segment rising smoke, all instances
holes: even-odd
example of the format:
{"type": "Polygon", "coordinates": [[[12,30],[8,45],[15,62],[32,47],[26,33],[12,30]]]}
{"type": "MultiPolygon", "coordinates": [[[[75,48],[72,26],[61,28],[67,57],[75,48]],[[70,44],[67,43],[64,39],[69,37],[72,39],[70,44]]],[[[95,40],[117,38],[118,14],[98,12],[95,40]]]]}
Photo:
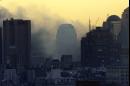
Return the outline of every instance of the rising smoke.
{"type": "MultiPolygon", "coordinates": [[[[67,22],[69,22],[61,18],[56,15],[52,15],[51,13],[47,13],[46,10],[44,14],[44,9],[42,13],[41,10],[35,8],[33,11],[30,11],[30,9],[27,9],[23,7],[19,7],[13,12],[11,12],[7,9],[3,7],[0,7],[0,24],[2,27],[2,21],[6,19],[8,19],[12,17],[16,19],[27,19],[31,20],[32,24],[32,53],[34,54],[43,55],[47,57],[52,56],[53,56],[55,52],[54,53],[55,49],[55,45],[56,33],[59,26],[59,25],[67,22]]],[[[86,26],[85,26],[79,22],[78,21],[74,22],[75,21],[68,21],[70,22],[75,26],[76,30],[79,33],[77,33],[79,41],[80,44],[80,38],[87,32],[87,30],[86,26]]],[[[79,46],[79,52],[80,50],[80,45],[79,46]]]]}
{"type": "Polygon", "coordinates": [[[12,15],[6,8],[2,7],[0,7],[0,25],[2,28],[2,24],[3,20],[10,18],[12,15]]]}

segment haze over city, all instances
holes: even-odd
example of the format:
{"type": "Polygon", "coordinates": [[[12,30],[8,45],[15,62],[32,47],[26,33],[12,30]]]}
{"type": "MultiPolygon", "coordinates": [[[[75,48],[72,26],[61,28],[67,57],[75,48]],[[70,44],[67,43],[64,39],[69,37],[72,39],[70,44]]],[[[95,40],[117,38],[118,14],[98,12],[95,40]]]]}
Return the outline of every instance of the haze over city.
{"type": "MultiPolygon", "coordinates": [[[[55,46],[54,43],[56,35],[56,32],[60,24],[66,23],[70,23],[74,25],[76,30],[78,39],[80,40],[80,38],[86,34],[87,31],[88,33],[88,28],[89,18],[91,21],[91,25],[94,26],[101,26],[103,21],[106,21],[106,18],[111,15],[117,15],[121,17],[122,12],[124,8],[128,7],[129,0],[98,0],[100,1],[94,0],[1,0],[0,3],[1,16],[3,19],[12,18],[10,17],[16,18],[20,18],[32,20],[32,32],[43,33],[41,32],[45,33],[40,35],[43,35],[37,39],[41,38],[40,39],[42,40],[38,43],[41,43],[41,46],[45,48],[47,52],[47,53],[52,54],[55,49],[54,46],[55,46]],[[43,40],[46,40],[46,44],[45,41],[43,40]],[[42,44],[44,43],[44,46],[42,44]]],[[[0,22],[2,20],[1,18],[0,22]]]]}
{"type": "Polygon", "coordinates": [[[129,86],[129,0],[0,0],[0,86],[129,86]]]}
{"type": "Polygon", "coordinates": [[[87,24],[88,22],[89,17],[91,18],[92,22],[92,24],[95,24],[97,19],[99,18],[100,19],[97,23],[97,25],[101,25],[102,24],[102,20],[103,22],[109,14],[110,15],[114,14],[120,16],[121,16],[121,11],[125,8],[129,6],[129,0],[96,0],[1,0],[0,5],[8,9],[9,11],[14,12],[15,12],[21,8],[27,11],[29,11],[33,17],[35,17],[39,19],[43,19],[42,16],[46,15],[55,18],[56,16],[64,19],[68,21],[78,21],[84,24],[87,24]],[[33,15],[38,15],[36,16],[33,15]]]}

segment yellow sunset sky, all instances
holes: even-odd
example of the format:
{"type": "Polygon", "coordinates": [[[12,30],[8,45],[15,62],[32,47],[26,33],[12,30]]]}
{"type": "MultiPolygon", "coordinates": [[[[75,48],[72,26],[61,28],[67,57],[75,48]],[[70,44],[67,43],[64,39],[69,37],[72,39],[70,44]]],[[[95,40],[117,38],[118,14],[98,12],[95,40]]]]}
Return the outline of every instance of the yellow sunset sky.
{"type": "Polygon", "coordinates": [[[56,15],[66,20],[71,21],[78,21],[84,24],[89,22],[88,21],[89,17],[90,17],[93,24],[95,24],[98,18],[100,20],[97,23],[97,25],[101,25],[104,20],[105,20],[108,15],[117,15],[121,16],[122,13],[125,8],[129,6],[129,0],[0,0],[0,6],[4,7],[8,9],[13,12],[14,11],[19,7],[23,7],[30,10],[27,10],[31,12],[31,11],[38,10],[35,12],[44,13],[49,13],[55,17],[54,15],[56,15]]]}

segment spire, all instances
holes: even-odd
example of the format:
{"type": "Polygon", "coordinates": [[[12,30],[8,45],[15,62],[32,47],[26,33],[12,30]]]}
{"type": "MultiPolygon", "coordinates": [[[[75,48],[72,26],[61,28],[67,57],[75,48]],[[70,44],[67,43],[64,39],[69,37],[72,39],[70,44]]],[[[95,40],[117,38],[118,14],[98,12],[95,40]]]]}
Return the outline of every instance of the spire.
{"type": "Polygon", "coordinates": [[[91,20],[89,16],[89,33],[91,30],[91,20]]]}

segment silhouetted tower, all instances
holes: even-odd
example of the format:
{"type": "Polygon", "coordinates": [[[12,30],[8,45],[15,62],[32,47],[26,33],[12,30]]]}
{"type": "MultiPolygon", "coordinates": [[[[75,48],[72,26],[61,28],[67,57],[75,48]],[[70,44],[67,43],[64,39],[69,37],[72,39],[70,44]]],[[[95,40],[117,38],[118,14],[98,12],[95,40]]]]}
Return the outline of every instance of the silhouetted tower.
{"type": "Polygon", "coordinates": [[[125,9],[122,15],[122,21],[121,19],[122,27],[119,37],[119,41],[121,42],[122,46],[122,48],[129,48],[129,7],[125,9]]]}
{"type": "Polygon", "coordinates": [[[91,21],[89,17],[89,32],[90,32],[92,27],[91,26],[91,21]]]}
{"type": "Polygon", "coordinates": [[[119,39],[118,39],[121,44],[122,49],[121,50],[121,56],[122,64],[128,66],[129,66],[129,7],[125,9],[122,15],[121,24],[121,31],[119,35],[119,39]]]}
{"type": "Polygon", "coordinates": [[[0,66],[2,63],[2,28],[0,26],[0,66]]]}
{"type": "Polygon", "coordinates": [[[103,23],[103,28],[109,31],[110,33],[113,27],[113,22],[122,20],[120,19],[121,18],[116,15],[112,15],[108,17],[106,21],[106,22],[103,23]]]}
{"type": "Polygon", "coordinates": [[[97,27],[96,30],[93,30],[88,33],[87,33],[86,37],[83,37],[81,41],[81,62],[82,66],[98,67],[102,66],[106,66],[116,64],[117,60],[121,60],[119,59],[119,55],[120,45],[115,41],[114,40],[112,34],[106,30],[105,30],[101,27],[97,27]]]}
{"type": "Polygon", "coordinates": [[[21,67],[25,67],[25,68],[29,67],[30,63],[30,53],[31,49],[30,51],[31,47],[31,24],[30,20],[18,20],[10,19],[12,20],[7,20],[3,21],[3,41],[4,39],[3,48],[3,52],[4,50],[3,55],[4,53],[3,58],[4,58],[3,61],[6,66],[7,67],[12,68],[21,67]]]}
{"type": "Polygon", "coordinates": [[[57,52],[58,57],[61,57],[63,55],[72,55],[74,60],[78,58],[76,58],[77,52],[76,54],[77,50],[77,35],[74,27],[72,26],[74,25],[68,24],[63,24],[61,25],[60,25],[59,29],[58,29],[56,38],[57,52]]]}
{"type": "Polygon", "coordinates": [[[106,22],[103,23],[103,28],[112,33],[115,40],[118,40],[118,37],[121,30],[121,21],[120,17],[119,17],[116,15],[111,15],[110,17],[109,15],[106,21],[106,22]]]}

